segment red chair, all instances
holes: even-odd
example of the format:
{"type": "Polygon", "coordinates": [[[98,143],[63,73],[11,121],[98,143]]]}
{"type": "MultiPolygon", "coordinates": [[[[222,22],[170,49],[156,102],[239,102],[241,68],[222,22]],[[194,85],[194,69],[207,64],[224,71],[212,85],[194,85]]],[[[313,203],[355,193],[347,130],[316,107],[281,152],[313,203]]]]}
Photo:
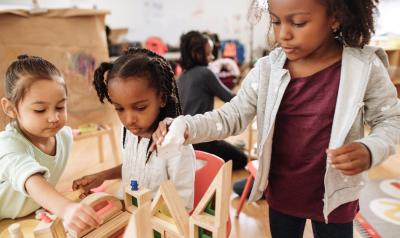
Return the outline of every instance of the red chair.
{"type": "Polygon", "coordinates": [[[245,186],[240,199],[238,207],[237,206],[236,216],[237,218],[240,214],[240,213],[250,189],[251,184],[255,177],[258,169],[258,165],[259,161],[258,160],[249,161],[245,168],[247,170],[251,173],[250,174],[247,179],[245,186]]]}
{"type": "MultiPolygon", "coordinates": [[[[207,163],[200,168],[196,170],[195,175],[195,180],[194,199],[193,210],[189,213],[191,214],[197,206],[199,202],[205,193],[215,177],[218,173],[219,169],[223,166],[224,162],[225,164],[224,160],[217,156],[206,152],[195,150],[196,159],[207,163]]],[[[231,223],[230,218],[228,215],[227,228],[227,236],[228,238],[231,230],[231,223]]]]}

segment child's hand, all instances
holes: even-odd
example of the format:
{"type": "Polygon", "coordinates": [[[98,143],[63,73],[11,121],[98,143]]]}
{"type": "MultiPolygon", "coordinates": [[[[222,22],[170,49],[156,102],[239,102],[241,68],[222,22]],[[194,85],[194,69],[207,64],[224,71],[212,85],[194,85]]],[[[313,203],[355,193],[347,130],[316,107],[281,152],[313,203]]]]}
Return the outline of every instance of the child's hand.
{"type": "Polygon", "coordinates": [[[98,187],[103,184],[103,183],[105,180],[101,174],[100,173],[89,175],[88,175],[73,181],[73,183],[72,187],[74,191],[82,188],[83,192],[80,197],[80,198],[84,198],[85,197],[89,194],[91,189],[98,187]]]}
{"type": "Polygon", "coordinates": [[[64,224],[67,228],[78,232],[93,227],[97,227],[103,223],[99,217],[91,207],[87,205],[79,203],[69,203],[65,208],[61,215],[64,224]]]}
{"type": "Polygon", "coordinates": [[[153,140],[153,141],[149,149],[149,152],[152,152],[156,150],[157,145],[160,145],[164,139],[164,138],[168,131],[168,127],[172,124],[173,119],[171,118],[166,118],[160,122],[159,123],[158,127],[152,136],[153,140]]]}
{"type": "MultiPolygon", "coordinates": [[[[164,141],[168,132],[171,134],[170,129],[175,133],[169,140],[176,139],[183,140],[183,141],[175,141],[179,144],[183,144],[183,142],[187,139],[188,135],[188,130],[184,121],[183,118],[179,117],[174,119],[170,118],[166,118],[162,121],[160,122],[158,127],[152,136],[153,140],[153,142],[149,150],[151,152],[155,150],[157,146],[161,146],[164,141]]],[[[169,142],[166,143],[170,143],[170,141],[169,142]]]]}
{"type": "Polygon", "coordinates": [[[369,169],[371,165],[371,157],[370,153],[368,149],[365,145],[361,143],[354,142],[342,146],[336,149],[327,149],[326,152],[328,157],[328,161],[332,166],[332,167],[341,171],[345,175],[355,175],[369,169]]]}

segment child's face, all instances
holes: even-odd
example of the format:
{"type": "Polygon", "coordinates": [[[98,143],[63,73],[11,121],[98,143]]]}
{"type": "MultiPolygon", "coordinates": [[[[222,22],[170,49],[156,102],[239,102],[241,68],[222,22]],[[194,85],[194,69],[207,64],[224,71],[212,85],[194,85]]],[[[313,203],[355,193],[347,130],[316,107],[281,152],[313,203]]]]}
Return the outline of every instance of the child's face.
{"type": "Polygon", "coordinates": [[[65,87],[54,80],[40,80],[33,83],[28,90],[21,101],[18,104],[16,119],[17,119],[19,127],[26,136],[30,137],[29,139],[33,140],[36,138],[48,138],[52,137],[65,125],[67,117],[66,106],[67,108],[66,101],[67,97],[65,87]]]}
{"type": "Polygon", "coordinates": [[[210,40],[206,43],[205,48],[205,54],[207,62],[208,63],[212,62],[214,58],[213,53],[212,55],[213,46],[213,42],[210,40]]]}
{"type": "Polygon", "coordinates": [[[116,78],[111,81],[108,86],[108,93],[122,123],[129,131],[138,136],[150,138],[153,132],[152,125],[157,118],[160,112],[160,108],[166,106],[162,99],[162,96],[157,93],[156,89],[150,87],[149,81],[145,78],[141,77],[129,77],[125,79],[116,78]]]}
{"type": "Polygon", "coordinates": [[[330,44],[335,41],[332,36],[332,27],[336,26],[338,23],[333,16],[328,16],[326,6],[323,5],[320,0],[305,0],[301,1],[295,0],[270,0],[269,9],[270,13],[276,40],[284,50],[289,60],[293,61],[309,57],[326,48],[328,44],[330,44]]]}

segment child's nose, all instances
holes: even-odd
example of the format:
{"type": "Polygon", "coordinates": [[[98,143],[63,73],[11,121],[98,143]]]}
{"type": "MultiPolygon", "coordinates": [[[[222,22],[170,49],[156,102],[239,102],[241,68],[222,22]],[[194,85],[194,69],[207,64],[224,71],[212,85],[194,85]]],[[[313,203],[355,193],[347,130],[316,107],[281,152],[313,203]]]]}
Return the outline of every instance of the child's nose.
{"type": "Polygon", "coordinates": [[[282,25],[279,32],[279,38],[282,40],[286,40],[291,39],[292,35],[291,37],[290,27],[289,26],[285,26],[283,23],[282,25]]]}
{"type": "Polygon", "coordinates": [[[58,121],[60,117],[59,112],[54,112],[56,113],[52,113],[49,118],[49,122],[57,122],[58,121]]]}
{"type": "Polygon", "coordinates": [[[133,126],[137,121],[137,117],[133,114],[135,113],[127,113],[126,118],[125,116],[125,121],[128,126],[133,126]]]}

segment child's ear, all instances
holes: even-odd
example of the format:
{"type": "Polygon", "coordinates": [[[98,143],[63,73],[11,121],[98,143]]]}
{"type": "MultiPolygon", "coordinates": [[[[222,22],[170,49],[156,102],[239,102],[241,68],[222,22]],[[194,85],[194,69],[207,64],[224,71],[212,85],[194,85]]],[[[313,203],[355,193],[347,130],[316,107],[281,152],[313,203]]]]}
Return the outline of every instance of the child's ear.
{"type": "Polygon", "coordinates": [[[2,97],[1,100],[1,105],[4,112],[7,116],[13,119],[15,119],[17,114],[16,112],[16,108],[11,101],[4,97],[2,97]]]}
{"type": "Polygon", "coordinates": [[[167,100],[167,96],[164,94],[163,94],[160,99],[161,100],[160,105],[161,108],[164,108],[166,105],[167,100]]]}
{"type": "Polygon", "coordinates": [[[333,32],[335,32],[339,29],[341,24],[340,23],[336,15],[337,14],[334,14],[331,21],[331,28],[333,32]]]}

